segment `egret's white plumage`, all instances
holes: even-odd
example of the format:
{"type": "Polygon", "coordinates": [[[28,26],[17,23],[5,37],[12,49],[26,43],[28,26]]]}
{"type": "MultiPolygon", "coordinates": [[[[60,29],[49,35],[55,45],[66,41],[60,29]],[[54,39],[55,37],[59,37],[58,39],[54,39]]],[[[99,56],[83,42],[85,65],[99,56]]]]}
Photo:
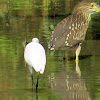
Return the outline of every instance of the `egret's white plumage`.
{"type": "Polygon", "coordinates": [[[44,47],[40,44],[38,38],[34,38],[33,37],[32,42],[28,43],[25,48],[24,55],[25,60],[28,65],[29,65],[29,70],[30,68],[31,75],[33,75],[33,69],[34,67],[35,71],[40,73],[43,74],[44,72],[45,67],[46,63],[46,55],[44,47]]]}
{"type": "Polygon", "coordinates": [[[37,38],[33,38],[32,40],[33,41],[26,45],[26,47],[24,53],[24,57],[26,62],[29,66],[34,68],[36,72],[40,72],[42,75],[44,72],[44,71],[46,63],[46,56],[44,47],[40,44],[38,39],[37,38]]]}

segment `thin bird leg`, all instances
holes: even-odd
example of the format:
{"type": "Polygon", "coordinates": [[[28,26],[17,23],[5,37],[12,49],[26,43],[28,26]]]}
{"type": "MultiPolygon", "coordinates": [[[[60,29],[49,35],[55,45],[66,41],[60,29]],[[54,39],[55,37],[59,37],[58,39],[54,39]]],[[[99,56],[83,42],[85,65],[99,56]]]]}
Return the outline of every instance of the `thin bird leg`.
{"type": "Polygon", "coordinates": [[[33,86],[33,82],[34,84],[33,79],[33,75],[31,75],[32,81],[32,88],[33,86]]]}
{"type": "Polygon", "coordinates": [[[76,60],[75,61],[77,65],[79,60],[78,57],[79,55],[81,50],[81,46],[80,44],[76,50],[76,60]]]}
{"type": "Polygon", "coordinates": [[[32,88],[34,83],[33,80],[33,69],[30,65],[29,67],[30,73],[31,73],[32,83],[32,88]]]}
{"type": "Polygon", "coordinates": [[[39,77],[39,73],[38,71],[37,82],[36,87],[36,91],[37,93],[38,85],[38,81],[39,77]]]}

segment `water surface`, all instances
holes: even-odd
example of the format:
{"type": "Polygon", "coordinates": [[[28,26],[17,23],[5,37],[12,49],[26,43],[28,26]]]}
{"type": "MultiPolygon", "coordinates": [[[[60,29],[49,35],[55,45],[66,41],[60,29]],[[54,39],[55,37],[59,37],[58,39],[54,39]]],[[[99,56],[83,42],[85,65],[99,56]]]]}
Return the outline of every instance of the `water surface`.
{"type": "MultiPolygon", "coordinates": [[[[81,52],[80,56],[80,60],[78,65],[75,65],[75,61],[72,54],[70,53],[65,53],[67,59],[64,60],[63,57],[64,52],[60,51],[58,51],[52,52],[48,50],[48,42],[50,38],[51,33],[56,24],[71,13],[74,7],[80,0],[69,1],[67,0],[40,0],[42,1],[36,0],[25,0],[20,1],[16,0],[12,1],[7,0],[5,1],[0,1],[1,6],[0,7],[0,100],[36,100],[37,96],[39,100],[99,100],[100,98],[100,31],[99,27],[100,25],[100,13],[93,15],[87,33],[86,39],[83,43],[81,52]],[[40,75],[39,79],[39,83],[38,94],[36,94],[36,90],[34,86],[34,94],[33,96],[32,90],[30,73],[28,67],[25,62],[24,59],[24,42],[26,41],[30,42],[33,37],[38,37],[40,41],[40,42],[44,47],[46,50],[47,62],[45,71],[43,75],[40,75]]],[[[34,82],[36,83],[37,74],[34,70],[34,82]]],[[[96,0],[97,3],[100,3],[100,1],[96,0]]]]}

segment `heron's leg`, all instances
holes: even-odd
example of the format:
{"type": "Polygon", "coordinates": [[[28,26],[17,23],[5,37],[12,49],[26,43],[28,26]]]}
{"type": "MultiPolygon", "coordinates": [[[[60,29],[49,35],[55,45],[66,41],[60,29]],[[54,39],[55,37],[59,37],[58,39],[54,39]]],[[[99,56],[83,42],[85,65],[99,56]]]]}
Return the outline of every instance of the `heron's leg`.
{"type": "Polygon", "coordinates": [[[77,64],[79,59],[78,58],[79,55],[81,50],[81,46],[80,44],[76,50],[76,61],[75,59],[76,63],[77,64]]]}
{"type": "Polygon", "coordinates": [[[37,93],[38,85],[38,81],[39,77],[39,73],[38,71],[37,82],[36,87],[36,91],[37,93]]]}

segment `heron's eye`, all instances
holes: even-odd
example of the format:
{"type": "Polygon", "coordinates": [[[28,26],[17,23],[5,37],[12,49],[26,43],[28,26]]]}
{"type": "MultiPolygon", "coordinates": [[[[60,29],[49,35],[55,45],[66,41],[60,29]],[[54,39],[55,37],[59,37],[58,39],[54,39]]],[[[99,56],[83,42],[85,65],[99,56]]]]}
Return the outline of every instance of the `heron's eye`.
{"type": "Polygon", "coordinates": [[[96,6],[93,4],[91,4],[91,7],[94,8],[96,6]]]}

